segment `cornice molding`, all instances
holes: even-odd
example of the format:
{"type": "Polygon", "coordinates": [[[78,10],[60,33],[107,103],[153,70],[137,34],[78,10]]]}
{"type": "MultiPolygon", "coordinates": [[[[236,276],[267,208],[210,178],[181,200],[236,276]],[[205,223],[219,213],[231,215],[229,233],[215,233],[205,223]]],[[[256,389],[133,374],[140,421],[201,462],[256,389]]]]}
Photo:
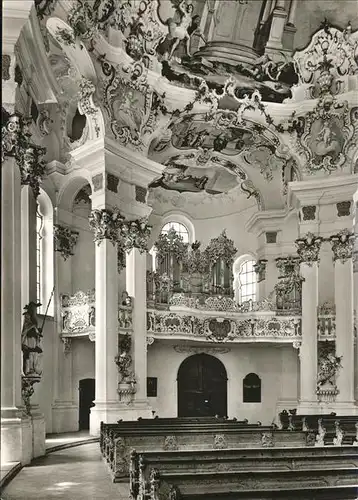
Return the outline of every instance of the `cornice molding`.
{"type": "Polygon", "coordinates": [[[357,190],[358,186],[358,174],[340,176],[332,176],[325,178],[318,178],[310,180],[290,182],[288,186],[288,205],[293,208],[298,208],[305,205],[328,205],[347,200],[352,200],[354,194],[357,190]]]}
{"type": "Polygon", "coordinates": [[[258,237],[262,232],[267,231],[274,230],[278,232],[282,230],[282,228],[286,221],[287,216],[291,213],[286,209],[280,209],[278,210],[269,210],[255,213],[247,222],[245,226],[246,230],[249,232],[255,233],[258,237]]]}
{"type": "Polygon", "coordinates": [[[89,142],[70,152],[72,158],[77,166],[84,168],[93,175],[102,172],[109,172],[118,175],[121,181],[140,186],[145,187],[155,178],[160,176],[165,167],[162,165],[139,154],[125,148],[112,139],[108,138],[104,139],[100,138],[89,142]]]}
{"type": "Polygon", "coordinates": [[[34,4],[32,0],[3,0],[2,5],[2,44],[3,42],[2,52],[12,54],[16,43],[19,38],[21,30],[29,18],[30,12],[34,4]]]}

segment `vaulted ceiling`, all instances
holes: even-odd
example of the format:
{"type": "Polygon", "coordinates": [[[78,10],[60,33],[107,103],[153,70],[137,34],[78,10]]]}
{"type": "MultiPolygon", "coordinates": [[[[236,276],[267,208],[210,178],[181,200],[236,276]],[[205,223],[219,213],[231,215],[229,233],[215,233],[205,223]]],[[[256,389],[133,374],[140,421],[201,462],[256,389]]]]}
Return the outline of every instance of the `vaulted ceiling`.
{"type": "Polygon", "coordinates": [[[357,156],[357,108],[354,102],[354,91],[357,87],[358,48],[356,1],[298,0],[219,0],[112,0],[76,1],[36,0],[36,9],[19,45],[19,57],[24,75],[39,109],[47,112],[48,123],[52,122],[51,140],[57,143],[53,150],[61,161],[69,161],[69,152],[79,146],[104,135],[114,139],[124,146],[162,164],[164,173],[151,184],[152,200],[167,200],[171,193],[188,200],[220,200],[232,205],[248,198],[261,209],[284,207],[287,182],[311,176],[353,172],[357,156]],[[43,66],[44,78],[35,78],[29,57],[33,67],[43,66]],[[79,114],[87,117],[81,126],[79,114]]]}

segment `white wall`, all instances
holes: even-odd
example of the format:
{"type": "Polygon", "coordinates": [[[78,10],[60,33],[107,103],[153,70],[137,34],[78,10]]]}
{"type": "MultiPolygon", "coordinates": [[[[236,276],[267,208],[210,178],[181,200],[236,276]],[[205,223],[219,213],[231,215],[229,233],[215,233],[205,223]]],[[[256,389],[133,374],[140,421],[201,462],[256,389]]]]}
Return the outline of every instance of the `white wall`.
{"type": "Polygon", "coordinates": [[[95,244],[93,240],[93,234],[91,231],[76,227],[76,230],[79,231],[79,237],[74,251],[74,255],[71,257],[72,275],[72,294],[79,290],[83,291],[87,291],[95,288],[95,244]]]}
{"type": "MultiPolygon", "coordinates": [[[[228,377],[228,417],[246,418],[253,423],[259,420],[264,424],[270,424],[276,416],[276,407],[279,401],[297,399],[298,374],[297,353],[291,346],[281,346],[266,344],[256,345],[250,344],[232,345],[224,344],[224,347],[230,347],[230,353],[216,353],[215,357],[221,360],[226,369],[228,377]],[[243,403],[243,379],[249,372],[254,372],[260,376],[262,383],[261,403],[243,403]]],[[[180,365],[184,359],[193,354],[189,353],[179,353],[175,351],[172,344],[165,344],[158,341],[148,348],[148,377],[158,377],[158,396],[154,398],[149,398],[149,402],[160,417],[177,417],[177,375],[180,365]]]]}
{"type": "MultiPolygon", "coordinates": [[[[44,415],[46,424],[46,432],[48,433],[52,432],[52,414],[53,392],[54,377],[57,375],[54,373],[53,352],[53,346],[56,333],[56,326],[52,317],[47,317],[44,325],[42,346],[43,352],[42,362],[43,370],[41,382],[34,385],[35,393],[30,402],[38,402],[41,411],[44,415]]],[[[39,326],[42,326],[43,316],[39,314],[39,326]]]]}

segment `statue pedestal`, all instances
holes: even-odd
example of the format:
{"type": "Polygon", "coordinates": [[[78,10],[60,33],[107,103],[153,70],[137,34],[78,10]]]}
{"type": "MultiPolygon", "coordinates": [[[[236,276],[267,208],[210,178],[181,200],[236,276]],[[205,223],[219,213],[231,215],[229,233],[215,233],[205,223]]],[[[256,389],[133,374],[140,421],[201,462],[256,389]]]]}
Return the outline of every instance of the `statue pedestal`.
{"type": "Polygon", "coordinates": [[[42,414],[38,405],[31,405],[30,409],[31,413],[30,417],[32,425],[32,457],[34,458],[45,455],[46,451],[45,439],[46,433],[46,427],[44,415],[42,414]]]}
{"type": "Polygon", "coordinates": [[[91,408],[90,417],[90,436],[100,436],[100,422],[109,423],[115,423],[119,420],[137,420],[139,417],[144,418],[153,418],[152,409],[147,400],[137,400],[129,403],[125,403],[116,401],[101,403],[95,401],[95,406],[91,408]]]}
{"type": "Polygon", "coordinates": [[[3,464],[11,462],[19,462],[23,465],[30,464],[32,457],[32,426],[31,419],[23,413],[22,409],[16,408],[3,410],[1,412],[1,463],[3,464]]]}
{"type": "Polygon", "coordinates": [[[52,433],[70,432],[74,432],[78,431],[79,410],[77,405],[70,401],[56,401],[52,406],[52,433]]]}

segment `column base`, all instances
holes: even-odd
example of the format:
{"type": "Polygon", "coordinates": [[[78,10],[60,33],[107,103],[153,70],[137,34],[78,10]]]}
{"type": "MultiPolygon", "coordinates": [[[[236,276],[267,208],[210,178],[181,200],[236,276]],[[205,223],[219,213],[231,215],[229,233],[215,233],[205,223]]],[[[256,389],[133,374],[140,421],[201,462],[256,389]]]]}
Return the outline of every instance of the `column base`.
{"type": "Polygon", "coordinates": [[[358,415],[358,406],[356,406],[354,402],[319,402],[315,401],[309,402],[305,401],[303,402],[299,402],[297,413],[299,415],[315,415],[335,413],[339,416],[348,415],[358,415]]]}
{"type": "Polygon", "coordinates": [[[24,414],[22,412],[19,408],[15,408],[10,411],[8,409],[4,412],[6,416],[2,415],[1,422],[1,463],[3,464],[11,462],[19,462],[23,465],[30,464],[32,457],[32,423],[30,418],[24,414]],[[12,412],[13,416],[9,416],[12,412]]]}
{"type": "Polygon", "coordinates": [[[35,405],[30,408],[31,413],[32,433],[32,458],[40,457],[45,455],[46,451],[45,439],[46,433],[46,427],[44,415],[41,412],[38,405],[35,405]]]}
{"type": "Polygon", "coordinates": [[[78,431],[79,427],[79,411],[78,406],[71,402],[61,401],[57,401],[52,406],[52,433],[74,432],[78,431]]]}
{"type": "Polygon", "coordinates": [[[119,420],[137,420],[139,417],[144,418],[153,418],[152,409],[147,400],[136,400],[129,404],[117,401],[113,402],[99,403],[95,402],[95,406],[91,408],[90,417],[90,436],[100,436],[100,422],[111,423],[115,423],[119,420]]]}

